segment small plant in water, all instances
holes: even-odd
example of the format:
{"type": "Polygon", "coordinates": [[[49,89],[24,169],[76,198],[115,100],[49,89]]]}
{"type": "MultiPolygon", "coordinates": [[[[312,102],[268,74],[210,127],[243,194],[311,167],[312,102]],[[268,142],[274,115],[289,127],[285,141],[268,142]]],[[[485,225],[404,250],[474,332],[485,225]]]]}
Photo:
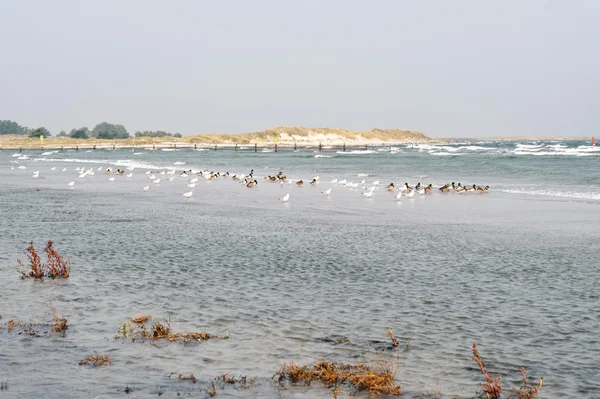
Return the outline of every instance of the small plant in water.
{"type": "MultiPolygon", "coordinates": [[[[472,349],[474,360],[478,365],[487,383],[481,383],[482,391],[480,392],[480,396],[490,399],[500,399],[501,397],[502,390],[500,382],[502,377],[491,377],[486,371],[483,363],[477,350],[476,344],[473,344],[472,349]]],[[[515,389],[518,399],[531,399],[536,397],[543,384],[543,376],[540,380],[539,385],[534,385],[528,382],[526,371],[522,366],[521,370],[523,377],[523,385],[521,388],[515,389]]]]}
{"type": "Polygon", "coordinates": [[[70,274],[71,264],[70,259],[65,259],[54,249],[52,241],[48,241],[44,249],[47,256],[47,262],[43,263],[39,255],[32,242],[30,242],[28,248],[24,251],[29,261],[28,265],[19,259],[16,261],[21,267],[21,269],[17,269],[22,278],[33,278],[37,279],[62,277],[63,278],[68,278],[70,274]]]}
{"type": "Polygon", "coordinates": [[[68,320],[66,318],[60,317],[57,313],[55,308],[53,305],[49,305],[50,308],[53,314],[54,325],[53,326],[53,331],[57,332],[61,332],[67,329],[68,320]]]}
{"type": "Polygon", "coordinates": [[[170,341],[195,342],[199,342],[211,339],[229,339],[229,333],[223,336],[212,335],[204,332],[187,332],[189,331],[174,332],[169,319],[165,318],[163,322],[157,321],[151,324],[149,323],[154,319],[151,314],[146,315],[139,314],[130,318],[128,322],[123,321],[121,326],[118,331],[119,335],[124,339],[130,338],[133,343],[139,336],[142,339],[158,340],[162,339],[170,341]]]}
{"type": "Polygon", "coordinates": [[[106,355],[98,355],[94,356],[90,355],[86,358],[80,360],[78,364],[81,365],[88,365],[96,367],[96,366],[107,365],[112,366],[112,360],[106,355]]]}
{"type": "Polygon", "coordinates": [[[402,390],[395,380],[398,366],[391,358],[379,354],[381,359],[371,364],[360,363],[356,364],[347,364],[339,362],[319,361],[310,366],[299,366],[293,362],[285,363],[275,375],[280,383],[285,380],[295,383],[303,383],[310,386],[312,382],[321,382],[326,388],[335,388],[331,393],[337,396],[340,392],[339,387],[345,385],[360,391],[366,391],[372,395],[398,396],[402,394],[402,390]]]}

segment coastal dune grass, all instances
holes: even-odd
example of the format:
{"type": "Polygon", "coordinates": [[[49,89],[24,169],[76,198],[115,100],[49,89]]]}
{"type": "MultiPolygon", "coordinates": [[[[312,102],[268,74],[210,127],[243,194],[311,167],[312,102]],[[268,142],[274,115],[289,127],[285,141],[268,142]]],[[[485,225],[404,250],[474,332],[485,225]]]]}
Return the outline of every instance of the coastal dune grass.
{"type": "Polygon", "coordinates": [[[176,138],[168,136],[162,137],[139,137],[123,139],[76,139],[68,137],[52,137],[46,138],[42,141],[37,138],[29,138],[25,136],[10,136],[0,137],[0,148],[38,148],[43,147],[47,148],[74,147],[90,148],[94,146],[107,148],[118,147],[147,146],[154,144],[158,146],[167,146],[193,144],[255,144],[274,143],[276,138],[281,143],[308,142],[314,137],[317,144],[321,139],[339,141],[370,140],[384,142],[426,142],[435,140],[417,131],[396,129],[375,129],[359,131],[337,128],[319,128],[280,126],[257,132],[236,134],[205,134],[193,135],[176,138]]]}

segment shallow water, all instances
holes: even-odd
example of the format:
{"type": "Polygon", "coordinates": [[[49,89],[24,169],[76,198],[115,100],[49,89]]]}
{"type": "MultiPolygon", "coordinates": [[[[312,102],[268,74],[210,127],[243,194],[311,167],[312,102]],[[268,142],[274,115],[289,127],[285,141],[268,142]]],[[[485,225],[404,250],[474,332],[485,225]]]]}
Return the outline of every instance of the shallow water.
{"type": "MultiPolygon", "coordinates": [[[[513,154],[541,143],[488,143],[459,143],[438,148],[375,148],[371,153],[264,153],[221,151],[143,151],[138,156],[126,151],[70,152],[43,155],[28,151],[29,159],[18,160],[9,150],[0,153],[0,320],[49,321],[49,302],[70,320],[64,335],[31,338],[0,329],[0,381],[9,381],[9,391],[0,391],[0,397],[123,397],[126,384],[133,389],[128,397],[147,397],[151,395],[205,397],[214,376],[227,372],[259,377],[258,385],[248,390],[217,386],[219,397],[332,397],[327,389],[296,387],[283,391],[269,379],[285,360],[307,363],[320,358],[349,362],[376,359],[376,348],[400,357],[399,381],[409,398],[439,392],[445,397],[473,397],[483,379],[471,357],[471,344],[476,343],[490,373],[502,375],[505,390],[520,384],[520,367],[525,366],[532,380],[545,376],[541,398],[579,397],[590,398],[600,396],[600,314],[598,310],[600,215],[599,157],[565,154],[551,155],[513,154]],[[114,338],[123,320],[139,312],[169,317],[175,330],[200,330],[219,335],[230,332],[230,340],[212,340],[199,344],[125,342],[114,338]],[[398,201],[381,186],[370,200],[361,195],[362,191],[327,182],[333,178],[401,183],[405,181],[440,184],[453,180],[492,186],[490,194],[439,194],[398,201]],[[40,247],[48,238],[73,261],[72,275],[67,281],[21,281],[14,269],[31,239],[40,247]],[[206,168],[240,174],[254,168],[260,184],[251,190],[228,179],[198,182],[191,199],[182,198],[187,180],[176,175],[173,182],[150,183],[143,167],[159,170],[206,168]],[[103,172],[80,179],[74,167],[137,166],[131,179],[119,175],[112,183],[103,172]],[[321,177],[317,187],[271,184],[259,178],[281,170],[292,178],[321,177]],[[107,353],[115,365],[93,369],[76,365],[79,359],[94,353],[107,353]],[[403,343],[415,332],[408,350],[390,351],[386,331],[389,326],[403,343]],[[174,380],[170,373],[194,374],[199,383],[174,380]],[[330,342],[340,335],[349,339],[345,344],[330,342]],[[277,199],[290,192],[287,205],[277,199]],[[437,151],[462,155],[436,156],[437,151]],[[40,178],[31,178],[33,170],[40,170],[40,178]],[[320,193],[331,186],[331,197],[320,193]],[[72,190],[65,184],[75,180],[72,190]]],[[[582,143],[563,143],[566,148],[578,149],[582,143]]],[[[542,143],[545,152],[558,143],[542,143]]]]}

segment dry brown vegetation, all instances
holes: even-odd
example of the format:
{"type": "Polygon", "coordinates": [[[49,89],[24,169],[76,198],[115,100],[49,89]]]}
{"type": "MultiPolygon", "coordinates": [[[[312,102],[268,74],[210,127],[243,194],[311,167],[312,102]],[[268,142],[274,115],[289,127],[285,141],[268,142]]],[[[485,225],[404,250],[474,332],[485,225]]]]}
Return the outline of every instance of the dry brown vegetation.
{"type": "Polygon", "coordinates": [[[273,378],[277,378],[280,383],[286,380],[292,383],[303,383],[310,386],[313,382],[319,382],[328,388],[332,388],[335,395],[339,394],[339,388],[344,385],[360,391],[365,391],[373,395],[387,395],[396,396],[402,394],[402,389],[394,379],[398,370],[398,361],[380,354],[380,358],[372,363],[347,364],[339,362],[319,361],[310,366],[300,366],[293,362],[285,363],[273,378]]]}
{"type": "MultiPolygon", "coordinates": [[[[6,322],[6,327],[8,332],[13,332],[14,330],[18,330],[17,334],[20,335],[24,334],[38,337],[47,335],[52,332],[62,332],[66,330],[68,325],[68,320],[65,318],[58,315],[54,306],[50,304],[49,307],[52,313],[53,320],[52,324],[27,322],[11,319],[6,322]]],[[[0,322],[0,328],[4,326],[0,322]]]]}
{"type": "Polygon", "coordinates": [[[22,278],[33,278],[37,279],[63,277],[64,278],[68,278],[70,274],[71,264],[70,259],[65,259],[54,249],[52,240],[47,242],[44,250],[47,256],[47,260],[44,264],[34,246],[33,242],[30,242],[28,248],[24,251],[29,261],[28,265],[19,259],[16,261],[21,267],[23,269],[17,269],[22,278]]]}
{"type": "MultiPolygon", "coordinates": [[[[482,390],[480,394],[488,399],[500,399],[502,391],[501,384],[501,377],[492,377],[485,371],[485,365],[481,359],[477,349],[476,344],[473,344],[472,351],[474,356],[473,358],[479,367],[486,381],[485,383],[481,383],[482,390]]],[[[517,397],[520,399],[531,399],[536,397],[543,384],[543,377],[541,377],[538,385],[534,385],[528,382],[526,371],[522,366],[521,370],[523,377],[523,383],[522,387],[515,389],[517,397]]],[[[509,395],[506,399],[510,399],[509,395]]]]}
{"type": "Polygon", "coordinates": [[[53,305],[49,305],[50,308],[53,314],[53,318],[54,324],[52,329],[56,332],[61,332],[67,329],[68,320],[66,318],[60,317],[57,313],[55,308],[53,305]]]}
{"type": "Polygon", "coordinates": [[[228,331],[224,336],[213,335],[203,332],[192,332],[186,331],[174,332],[172,328],[169,320],[165,319],[161,322],[150,323],[153,319],[152,314],[145,315],[143,314],[139,314],[130,318],[128,322],[123,322],[118,332],[123,339],[129,338],[133,342],[138,338],[156,340],[162,339],[170,341],[195,342],[199,342],[211,339],[229,339],[228,331]]]}
{"type": "Polygon", "coordinates": [[[89,365],[94,367],[98,366],[107,365],[112,366],[112,360],[106,355],[98,355],[94,356],[90,355],[86,358],[80,360],[78,364],[81,365],[89,365]]]}
{"type": "Polygon", "coordinates": [[[258,377],[247,378],[249,377],[241,375],[237,378],[227,373],[215,377],[215,380],[221,382],[225,384],[235,385],[235,386],[240,388],[247,389],[254,385],[258,381],[258,377]]]}

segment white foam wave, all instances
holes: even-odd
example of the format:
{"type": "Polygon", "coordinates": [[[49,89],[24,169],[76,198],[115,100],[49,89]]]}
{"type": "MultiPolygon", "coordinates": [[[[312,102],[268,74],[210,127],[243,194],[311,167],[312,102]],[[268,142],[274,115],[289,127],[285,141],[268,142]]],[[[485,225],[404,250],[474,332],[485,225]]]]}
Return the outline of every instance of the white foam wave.
{"type": "Polygon", "coordinates": [[[173,165],[182,165],[186,164],[186,162],[178,161],[173,163],[175,164],[173,165]]]}
{"type": "Polygon", "coordinates": [[[69,158],[61,159],[36,158],[35,158],[32,160],[36,161],[49,162],[56,162],[77,163],[85,163],[96,164],[109,163],[112,161],[106,160],[96,160],[76,159],[78,158],[73,159],[69,158]]]}
{"type": "Polygon", "coordinates": [[[591,192],[587,193],[552,190],[537,190],[515,189],[501,189],[497,191],[507,193],[524,195],[543,196],[563,198],[579,199],[594,200],[600,200],[600,193],[591,192]]]}
{"type": "Polygon", "coordinates": [[[465,155],[465,153],[447,152],[443,152],[429,151],[430,156],[431,155],[440,156],[458,156],[465,155]]]}
{"type": "Polygon", "coordinates": [[[330,158],[333,156],[325,155],[315,155],[314,158],[330,158]]]}
{"type": "Polygon", "coordinates": [[[147,169],[156,170],[171,169],[171,168],[154,165],[146,162],[134,160],[126,159],[124,160],[110,161],[106,161],[107,163],[111,163],[117,166],[132,167],[136,169],[147,169]]]}
{"type": "Polygon", "coordinates": [[[353,151],[345,151],[347,152],[342,151],[338,151],[336,152],[337,154],[348,155],[357,155],[372,154],[376,153],[376,151],[370,150],[355,150],[353,151]]]}

